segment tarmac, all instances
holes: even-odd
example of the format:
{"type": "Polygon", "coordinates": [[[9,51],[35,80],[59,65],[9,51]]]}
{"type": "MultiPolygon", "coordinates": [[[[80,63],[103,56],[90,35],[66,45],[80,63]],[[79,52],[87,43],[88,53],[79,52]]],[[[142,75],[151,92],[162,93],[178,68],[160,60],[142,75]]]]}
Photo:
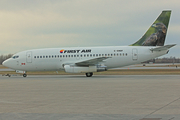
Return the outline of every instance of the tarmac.
{"type": "Polygon", "coordinates": [[[21,76],[14,76],[10,77],[4,76],[0,76],[0,120],[70,120],[180,120],[180,75],[109,75],[96,75],[92,77],[88,78],[83,75],[29,75],[26,79],[21,76]]]}

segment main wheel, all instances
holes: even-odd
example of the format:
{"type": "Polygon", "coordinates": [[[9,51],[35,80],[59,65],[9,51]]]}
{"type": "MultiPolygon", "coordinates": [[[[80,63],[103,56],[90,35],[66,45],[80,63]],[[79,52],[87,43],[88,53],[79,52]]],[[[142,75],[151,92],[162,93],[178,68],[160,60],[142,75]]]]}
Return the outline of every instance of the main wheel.
{"type": "Polygon", "coordinates": [[[93,73],[91,71],[90,73],[86,73],[86,77],[92,77],[93,73]]]}
{"type": "Polygon", "coordinates": [[[23,77],[27,77],[27,74],[23,74],[23,77]]]}

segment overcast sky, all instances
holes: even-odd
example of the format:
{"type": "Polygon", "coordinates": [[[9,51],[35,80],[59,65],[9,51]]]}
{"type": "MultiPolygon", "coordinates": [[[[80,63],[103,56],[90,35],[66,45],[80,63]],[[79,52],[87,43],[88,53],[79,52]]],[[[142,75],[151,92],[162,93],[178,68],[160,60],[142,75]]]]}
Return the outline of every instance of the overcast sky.
{"type": "Polygon", "coordinates": [[[0,55],[12,53],[13,54],[24,50],[42,48],[50,48],[71,47],[71,46],[75,47],[82,46],[80,47],[93,46],[118,46],[129,45],[137,41],[142,36],[163,10],[172,10],[171,18],[166,39],[165,44],[172,44],[176,43],[177,45],[171,49],[168,55],[162,57],[180,57],[180,13],[179,15],[180,7],[180,0],[0,0],[0,55]]]}

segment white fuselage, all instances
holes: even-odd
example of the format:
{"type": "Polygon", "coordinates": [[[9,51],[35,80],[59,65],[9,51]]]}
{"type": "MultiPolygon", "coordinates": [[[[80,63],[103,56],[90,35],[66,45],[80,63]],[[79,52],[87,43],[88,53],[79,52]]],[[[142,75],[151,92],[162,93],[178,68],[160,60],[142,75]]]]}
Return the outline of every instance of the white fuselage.
{"type": "Polygon", "coordinates": [[[6,66],[11,68],[15,70],[26,71],[55,71],[64,70],[64,65],[69,64],[69,65],[79,63],[77,62],[85,61],[97,58],[105,57],[109,57],[108,58],[102,61],[97,63],[97,65],[107,66],[106,67],[107,69],[120,67],[143,62],[147,60],[155,58],[162,55],[166,54],[168,50],[156,51],[152,52],[150,49],[155,47],[141,46],[108,46],[104,47],[80,47],[60,48],[55,48],[39,49],[29,50],[21,52],[18,53],[14,55],[16,57],[6,60],[3,64],[6,66]]]}

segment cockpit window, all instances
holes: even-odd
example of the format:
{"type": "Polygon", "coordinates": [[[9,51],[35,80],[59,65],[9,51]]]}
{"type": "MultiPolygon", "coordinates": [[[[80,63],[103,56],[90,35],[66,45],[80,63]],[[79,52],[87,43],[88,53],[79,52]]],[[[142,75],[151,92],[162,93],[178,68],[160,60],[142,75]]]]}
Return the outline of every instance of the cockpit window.
{"type": "Polygon", "coordinates": [[[20,58],[19,57],[17,54],[16,56],[12,56],[13,60],[14,59],[20,58]]]}

